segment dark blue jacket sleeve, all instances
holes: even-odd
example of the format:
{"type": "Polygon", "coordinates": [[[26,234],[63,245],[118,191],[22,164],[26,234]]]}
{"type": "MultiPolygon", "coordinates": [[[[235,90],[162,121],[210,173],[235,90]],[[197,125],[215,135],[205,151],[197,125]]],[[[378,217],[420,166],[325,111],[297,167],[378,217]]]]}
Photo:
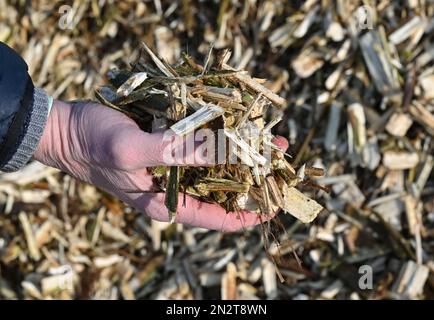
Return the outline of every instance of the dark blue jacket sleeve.
{"type": "Polygon", "coordinates": [[[16,171],[28,162],[37,146],[43,131],[48,116],[49,104],[50,104],[48,96],[42,90],[35,88],[31,79],[27,71],[27,66],[23,59],[13,50],[4,44],[0,42],[0,171],[16,171]]]}

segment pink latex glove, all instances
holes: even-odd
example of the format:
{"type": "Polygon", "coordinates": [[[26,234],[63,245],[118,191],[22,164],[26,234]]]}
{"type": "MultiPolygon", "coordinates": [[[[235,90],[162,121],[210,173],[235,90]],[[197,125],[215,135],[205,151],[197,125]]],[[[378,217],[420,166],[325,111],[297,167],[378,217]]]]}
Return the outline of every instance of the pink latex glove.
{"type": "MultiPolygon", "coordinates": [[[[156,189],[146,167],[163,165],[163,134],[151,134],[143,132],[134,122],[121,113],[98,104],[83,102],[71,104],[55,101],[41,140],[34,155],[37,160],[49,166],[58,168],[83,181],[94,185],[119,198],[139,211],[144,212],[153,219],[161,221],[168,221],[169,217],[168,212],[164,204],[164,193],[154,193],[156,189]],[[146,193],[131,193],[131,190],[142,190],[146,193]]],[[[255,225],[260,222],[257,214],[249,212],[228,213],[218,205],[201,202],[189,196],[180,195],[176,222],[188,225],[217,230],[232,231],[255,225]]],[[[284,150],[289,146],[286,139],[280,137],[272,141],[284,150]]]]}

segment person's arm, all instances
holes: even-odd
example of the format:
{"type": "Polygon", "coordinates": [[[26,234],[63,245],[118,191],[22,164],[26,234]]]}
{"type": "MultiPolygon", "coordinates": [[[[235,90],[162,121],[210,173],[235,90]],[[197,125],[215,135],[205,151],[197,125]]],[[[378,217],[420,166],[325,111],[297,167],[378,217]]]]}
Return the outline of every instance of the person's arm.
{"type": "MultiPolygon", "coordinates": [[[[167,165],[164,160],[165,144],[162,133],[150,134],[142,131],[133,120],[119,112],[98,104],[85,102],[73,103],[54,101],[50,112],[50,98],[41,90],[34,88],[28,75],[25,63],[10,49],[4,46],[0,47],[0,122],[1,138],[5,142],[7,153],[1,154],[2,162],[0,170],[11,171],[19,169],[33,156],[37,160],[47,165],[58,168],[80,180],[94,185],[117,197],[136,209],[159,221],[169,221],[168,211],[164,204],[164,193],[159,192],[147,168],[160,165],[167,165]]],[[[257,214],[249,212],[226,212],[221,206],[202,202],[191,197],[180,195],[178,203],[176,222],[209,229],[232,231],[258,224],[260,221],[257,214]]],[[[195,156],[184,160],[178,165],[195,165],[195,156]]],[[[275,143],[281,145],[283,150],[287,148],[287,141],[279,138],[275,143]]]]}
{"type": "Polygon", "coordinates": [[[18,170],[26,164],[32,156],[39,142],[48,118],[49,110],[51,106],[51,100],[43,90],[35,87],[27,71],[27,66],[23,59],[13,50],[4,44],[0,42],[0,171],[9,172],[18,170]]]}

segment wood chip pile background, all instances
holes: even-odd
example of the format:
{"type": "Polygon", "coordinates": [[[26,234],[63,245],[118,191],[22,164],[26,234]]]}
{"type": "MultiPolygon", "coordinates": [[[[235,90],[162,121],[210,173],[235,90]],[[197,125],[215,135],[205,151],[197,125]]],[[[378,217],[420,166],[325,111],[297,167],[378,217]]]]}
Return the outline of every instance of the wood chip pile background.
{"type": "Polygon", "coordinates": [[[56,98],[69,99],[95,98],[93,89],[108,82],[104,76],[113,68],[128,69],[139,57],[143,42],[171,66],[182,59],[184,51],[196,61],[206,61],[211,43],[218,52],[228,48],[233,52],[226,64],[237,70],[246,70],[252,77],[266,79],[267,92],[280,95],[285,101],[283,106],[267,112],[268,120],[282,118],[272,132],[287,137],[290,143],[288,162],[293,168],[323,168],[325,177],[305,176],[298,184],[299,190],[325,207],[314,222],[307,225],[289,215],[279,215],[280,225],[272,225],[277,242],[264,251],[260,228],[229,234],[154,222],[126,207],[118,201],[53,169],[32,162],[21,172],[0,175],[0,298],[66,299],[89,298],[137,299],[144,298],[212,298],[375,299],[434,299],[434,178],[433,174],[434,134],[434,5],[427,1],[319,1],[201,1],[70,1],[71,8],[49,1],[0,1],[0,39],[18,50],[29,64],[29,71],[36,84],[44,88],[56,98]],[[359,286],[359,267],[373,270],[373,289],[363,290],[359,286]],[[281,283],[267,254],[273,256],[284,279],[281,283]],[[315,185],[326,186],[330,191],[318,189],[315,185]]]}

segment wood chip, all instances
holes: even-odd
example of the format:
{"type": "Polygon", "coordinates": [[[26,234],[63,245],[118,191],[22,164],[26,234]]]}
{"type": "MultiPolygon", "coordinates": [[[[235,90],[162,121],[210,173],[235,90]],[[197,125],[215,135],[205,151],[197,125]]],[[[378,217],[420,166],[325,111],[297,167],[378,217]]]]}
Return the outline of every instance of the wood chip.
{"type": "Polygon", "coordinates": [[[407,114],[403,113],[394,113],[389,120],[386,126],[386,130],[391,134],[398,137],[402,137],[405,136],[408,130],[411,126],[413,122],[411,118],[407,114]]]}
{"type": "Polygon", "coordinates": [[[27,245],[30,255],[34,260],[38,261],[41,257],[40,251],[39,251],[38,247],[33,230],[27,215],[25,212],[20,212],[18,216],[25,234],[27,245]]]}
{"type": "Polygon", "coordinates": [[[227,266],[225,274],[223,274],[221,282],[222,282],[221,287],[221,296],[222,300],[236,300],[237,298],[237,272],[235,264],[234,265],[231,261],[227,266]]]}
{"type": "Polygon", "coordinates": [[[309,223],[315,219],[318,214],[322,211],[323,207],[315,201],[307,197],[302,193],[296,189],[292,187],[287,187],[283,189],[284,205],[284,211],[292,215],[304,223],[309,223]]]}
{"type": "Polygon", "coordinates": [[[393,170],[401,170],[410,169],[416,166],[419,162],[419,158],[418,154],[414,153],[404,152],[388,151],[384,153],[383,159],[383,163],[386,168],[393,170]]]}
{"type": "Polygon", "coordinates": [[[419,265],[412,261],[407,261],[402,267],[399,274],[398,278],[394,284],[392,290],[398,294],[408,298],[415,299],[423,293],[423,289],[426,281],[428,277],[429,269],[423,265],[419,265]]]}

